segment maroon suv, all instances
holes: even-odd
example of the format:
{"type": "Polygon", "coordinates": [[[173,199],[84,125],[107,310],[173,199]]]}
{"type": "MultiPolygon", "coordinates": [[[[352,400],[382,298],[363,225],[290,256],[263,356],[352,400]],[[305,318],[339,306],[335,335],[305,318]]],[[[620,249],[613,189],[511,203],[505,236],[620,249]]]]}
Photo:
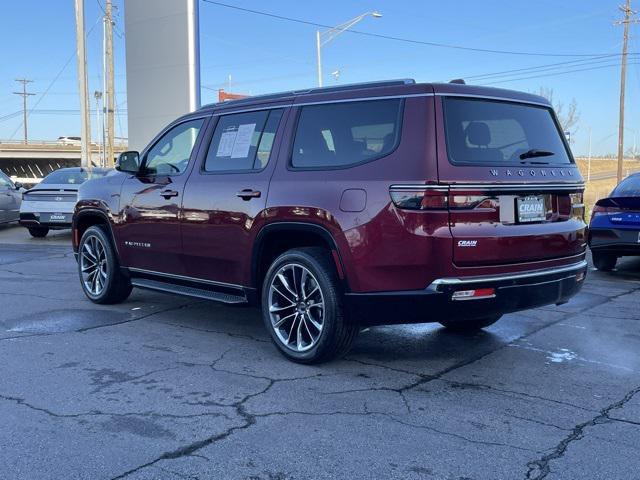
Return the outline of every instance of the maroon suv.
{"type": "Polygon", "coordinates": [[[503,313],[565,302],[580,289],[586,274],[583,182],[551,106],[544,98],[524,93],[456,84],[417,84],[412,81],[391,81],[269,95],[210,105],[177,120],[164,129],[143,152],[126,152],[118,159],[118,174],[94,180],[82,185],[72,225],[83,292],[95,303],[123,302],[134,286],[234,304],[260,304],[265,324],[279,350],[292,360],[310,363],[329,359],[347,351],[361,327],[376,324],[439,322],[452,330],[475,330],[495,323],[503,313]]]}

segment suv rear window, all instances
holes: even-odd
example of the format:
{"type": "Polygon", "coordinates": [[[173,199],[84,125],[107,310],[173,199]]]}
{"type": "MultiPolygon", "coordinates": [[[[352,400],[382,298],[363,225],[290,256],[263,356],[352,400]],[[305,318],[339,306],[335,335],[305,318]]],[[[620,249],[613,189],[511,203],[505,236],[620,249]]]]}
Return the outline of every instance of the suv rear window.
{"type": "Polygon", "coordinates": [[[484,99],[445,97],[443,100],[447,149],[450,162],[454,164],[485,165],[569,164],[571,161],[561,135],[562,135],[550,108],[534,105],[484,99]]]}
{"type": "Polygon", "coordinates": [[[90,173],[86,170],[69,170],[61,169],[63,170],[54,171],[43,179],[39,184],[81,184],[90,179],[105,176],[108,172],[108,170],[93,169],[90,173]]]}
{"type": "Polygon", "coordinates": [[[291,163],[294,168],[339,168],[369,161],[388,155],[396,148],[400,138],[402,100],[398,99],[362,101],[305,106],[301,108],[294,144],[291,163]]]}
{"type": "Polygon", "coordinates": [[[634,175],[623,180],[614,190],[611,196],[618,197],[627,197],[636,196],[640,197],[640,175],[634,175]]]}

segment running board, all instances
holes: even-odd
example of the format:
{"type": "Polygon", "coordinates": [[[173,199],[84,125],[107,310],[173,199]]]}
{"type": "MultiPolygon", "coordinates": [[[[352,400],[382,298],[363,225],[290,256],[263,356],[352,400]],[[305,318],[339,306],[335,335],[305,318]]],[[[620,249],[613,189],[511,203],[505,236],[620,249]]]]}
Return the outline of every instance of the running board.
{"type": "Polygon", "coordinates": [[[136,287],[165,292],[186,296],[216,301],[228,304],[244,304],[248,303],[246,296],[219,292],[190,286],[181,285],[145,278],[131,278],[131,284],[136,287]]]}

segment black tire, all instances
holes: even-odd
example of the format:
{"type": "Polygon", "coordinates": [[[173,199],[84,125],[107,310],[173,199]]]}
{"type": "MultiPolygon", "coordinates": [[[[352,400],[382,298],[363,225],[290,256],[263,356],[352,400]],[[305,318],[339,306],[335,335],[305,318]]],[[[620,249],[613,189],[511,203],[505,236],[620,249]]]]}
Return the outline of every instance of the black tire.
{"type": "Polygon", "coordinates": [[[592,252],[592,257],[594,265],[598,270],[603,271],[610,271],[614,269],[616,265],[617,261],[617,257],[615,254],[598,252],[592,252]]]}
{"type": "MultiPolygon", "coordinates": [[[[78,248],[78,271],[82,288],[86,296],[93,302],[99,304],[115,304],[120,303],[127,299],[132,290],[132,286],[128,277],[121,272],[119,262],[111,241],[110,235],[100,226],[91,226],[84,233],[80,241],[78,248]],[[97,257],[96,265],[101,264],[98,269],[102,269],[106,273],[106,278],[101,277],[102,287],[100,290],[92,291],[89,287],[93,284],[89,280],[89,286],[85,283],[86,279],[83,273],[83,266],[91,265],[92,261],[86,257],[82,258],[85,253],[85,246],[87,243],[95,245],[96,240],[100,242],[104,250],[104,255],[97,257]]],[[[95,248],[89,247],[92,252],[95,248]]]]}
{"type": "Polygon", "coordinates": [[[497,315],[480,319],[451,321],[440,321],[439,323],[445,327],[450,331],[458,333],[473,333],[490,326],[497,322],[501,317],[501,315],[497,315]]]}
{"type": "Polygon", "coordinates": [[[29,227],[28,230],[31,236],[35,238],[45,238],[49,231],[49,227],[29,227]]]}
{"type": "MultiPolygon", "coordinates": [[[[265,275],[262,291],[262,314],[265,325],[271,336],[273,341],[283,355],[289,359],[298,363],[311,364],[329,361],[340,357],[347,353],[359,332],[359,326],[345,318],[342,288],[331,256],[326,249],[314,247],[305,247],[288,251],[276,258],[265,275]],[[318,332],[303,311],[299,314],[300,303],[290,300],[292,310],[296,315],[292,322],[291,331],[293,331],[296,319],[301,315],[299,323],[305,326],[309,341],[305,347],[307,351],[298,351],[292,346],[288,346],[279,337],[274,326],[270,309],[272,294],[271,287],[279,273],[286,271],[295,273],[295,268],[307,269],[307,280],[312,286],[307,288],[308,297],[301,298],[301,303],[308,302],[313,308],[315,300],[309,300],[312,292],[317,285],[319,293],[316,293],[323,302],[323,308],[316,310],[322,314],[322,322],[318,321],[320,313],[312,314],[322,327],[314,344],[310,332],[318,332]]],[[[297,332],[305,337],[304,330],[300,327],[297,332]]],[[[287,316],[283,314],[274,313],[274,317],[278,315],[287,316]]],[[[284,323],[283,330],[287,328],[288,324],[284,323]]],[[[306,315],[311,311],[307,306],[306,315]]],[[[300,277],[300,284],[304,283],[300,277]]],[[[283,295],[285,303],[287,297],[283,295]]]]}

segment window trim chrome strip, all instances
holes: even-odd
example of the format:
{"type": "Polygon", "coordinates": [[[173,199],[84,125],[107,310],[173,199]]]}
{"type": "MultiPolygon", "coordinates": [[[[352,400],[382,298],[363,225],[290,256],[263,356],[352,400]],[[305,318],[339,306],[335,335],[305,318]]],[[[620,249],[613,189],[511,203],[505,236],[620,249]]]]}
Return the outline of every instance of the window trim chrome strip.
{"type": "Polygon", "coordinates": [[[536,183],[506,184],[483,184],[453,184],[448,186],[452,190],[483,189],[493,191],[532,190],[566,190],[585,189],[585,183],[558,183],[554,184],[536,183]]]}
{"type": "MultiPolygon", "coordinates": [[[[235,110],[230,106],[226,109],[213,109],[208,113],[213,116],[217,116],[240,113],[244,113],[263,110],[282,108],[292,108],[304,106],[356,102],[383,100],[423,97],[434,97],[435,93],[420,93],[418,94],[405,94],[384,96],[364,97],[356,97],[345,99],[330,99],[317,101],[313,102],[295,103],[295,100],[286,100],[284,104],[280,105],[270,104],[266,106],[247,107],[243,109],[235,110]]],[[[274,100],[275,103],[280,100],[274,100]]]]}
{"type": "Polygon", "coordinates": [[[455,286],[464,285],[487,282],[496,282],[531,278],[548,275],[553,275],[568,272],[578,271],[587,268],[588,264],[586,259],[576,263],[564,266],[520,273],[509,274],[488,276],[481,276],[462,278],[455,278],[453,277],[437,279],[432,282],[426,290],[437,291],[438,286],[455,286]]]}
{"type": "Polygon", "coordinates": [[[564,183],[556,184],[534,183],[510,184],[499,184],[494,183],[490,184],[446,184],[434,185],[412,184],[393,184],[388,188],[391,190],[434,190],[438,191],[451,190],[459,190],[478,189],[494,191],[533,190],[577,190],[586,188],[584,183],[564,183]]]}

